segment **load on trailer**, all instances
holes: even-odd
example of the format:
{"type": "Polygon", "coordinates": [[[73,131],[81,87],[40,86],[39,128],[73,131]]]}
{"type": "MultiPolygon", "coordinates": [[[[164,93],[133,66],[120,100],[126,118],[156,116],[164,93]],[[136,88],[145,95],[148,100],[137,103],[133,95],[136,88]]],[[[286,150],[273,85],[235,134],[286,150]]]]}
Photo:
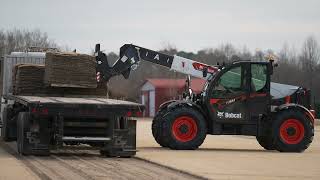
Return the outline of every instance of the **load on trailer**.
{"type": "Polygon", "coordinates": [[[110,67],[105,54],[100,51],[100,45],[96,45],[96,53],[98,61],[98,72],[102,79],[107,80],[116,75],[122,75],[126,78],[129,77],[131,70],[135,70],[141,60],[148,61],[188,75],[186,92],[183,95],[185,100],[173,100],[162,104],[153,120],[152,127],[152,132],[157,143],[164,147],[168,147],[172,149],[197,149],[203,142],[207,134],[218,135],[242,135],[255,136],[260,145],[268,150],[277,150],[283,152],[301,152],[308,148],[313,139],[314,133],[314,122],[315,112],[311,108],[310,91],[304,88],[270,82],[274,67],[274,60],[272,59],[268,62],[240,61],[225,65],[212,66],[178,56],[172,56],[130,44],[126,44],[120,48],[120,58],[110,67]],[[190,87],[190,76],[202,78],[207,80],[202,92],[195,95],[190,87]]]}
{"type": "Polygon", "coordinates": [[[39,95],[35,94],[31,96],[19,95],[14,95],[12,87],[12,69],[17,64],[35,64],[44,65],[46,54],[41,52],[27,52],[25,53],[13,53],[4,57],[1,63],[2,80],[1,109],[1,118],[2,122],[1,135],[5,141],[17,141],[17,146],[18,152],[24,155],[48,155],[52,149],[66,148],[71,145],[86,144],[95,149],[99,149],[101,154],[109,156],[116,156],[129,157],[135,155],[136,151],[136,121],[132,117],[140,116],[144,107],[140,104],[126,101],[104,98],[106,97],[90,96],[86,97],[73,95],[73,97],[68,97],[58,96],[53,97],[45,94],[39,95]]]}

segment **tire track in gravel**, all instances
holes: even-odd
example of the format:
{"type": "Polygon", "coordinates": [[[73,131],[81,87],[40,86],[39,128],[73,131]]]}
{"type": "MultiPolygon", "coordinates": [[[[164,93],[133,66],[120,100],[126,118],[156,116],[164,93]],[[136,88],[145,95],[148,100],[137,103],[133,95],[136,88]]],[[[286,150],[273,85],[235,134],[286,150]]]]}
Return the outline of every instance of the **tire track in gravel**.
{"type": "Polygon", "coordinates": [[[48,180],[83,180],[90,179],[88,180],[101,179],[117,179],[121,180],[132,179],[140,179],[144,180],[151,179],[199,179],[198,177],[179,171],[172,170],[162,166],[141,160],[137,158],[105,158],[95,151],[89,150],[84,151],[78,150],[65,150],[54,152],[49,156],[20,156],[17,152],[15,143],[2,143],[2,148],[21,161],[36,175],[41,179],[48,180]]]}
{"type": "Polygon", "coordinates": [[[137,176],[140,179],[159,179],[165,177],[165,179],[201,179],[201,178],[179,171],[172,170],[162,166],[148,162],[135,158],[104,158],[99,155],[92,155],[92,151],[81,151],[86,153],[79,156],[75,155],[76,150],[74,151],[68,151],[68,154],[82,162],[90,165],[108,174],[112,173],[114,179],[132,179],[137,176]]]}
{"type": "Polygon", "coordinates": [[[75,174],[77,175],[75,176],[80,176],[80,178],[76,178],[73,176],[69,176],[72,177],[75,179],[86,179],[91,180],[95,179],[93,178],[87,173],[71,165],[70,166],[70,162],[67,162],[61,158],[55,155],[51,155],[50,157],[52,157],[56,160],[57,160],[60,165],[69,170],[75,174]]]}
{"type": "Polygon", "coordinates": [[[51,180],[53,176],[55,180],[56,179],[67,180],[60,172],[60,168],[51,168],[53,167],[57,167],[49,161],[52,161],[52,159],[46,158],[46,160],[43,160],[43,157],[39,158],[40,157],[31,156],[27,156],[29,157],[25,157],[25,160],[29,162],[31,164],[33,164],[33,166],[37,167],[38,170],[44,174],[46,174],[51,180]]]}
{"type": "Polygon", "coordinates": [[[81,172],[81,174],[86,176],[89,179],[95,179],[99,177],[109,178],[110,179],[115,178],[113,179],[118,178],[116,172],[112,171],[107,171],[104,169],[95,165],[96,164],[90,163],[77,156],[72,155],[68,155],[64,154],[63,156],[59,156],[59,158],[57,155],[53,156],[63,163],[68,164],[70,167],[78,172],[81,172]]]}
{"type": "Polygon", "coordinates": [[[119,159],[113,158],[112,160],[99,157],[89,157],[91,158],[85,157],[79,157],[77,156],[76,158],[83,162],[90,164],[95,167],[100,169],[105,172],[108,173],[112,172],[112,173],[116,175],[113,175],[119,179],[130,179],[133,177],[138,177],[141,179],[151,179],[155,178],[148,172],[145,172],[145,169],[139,169],[136,171],[132,172],[130,169],[134,168],[137,165],[136,163],[135,166],[131,167],[126,166],[126,163],[133,160],[125,159],[126,162],[121,162],[121,161],[120,157],[119,159]],[[113,172],[118,172],[116,173],[113,172]]]}

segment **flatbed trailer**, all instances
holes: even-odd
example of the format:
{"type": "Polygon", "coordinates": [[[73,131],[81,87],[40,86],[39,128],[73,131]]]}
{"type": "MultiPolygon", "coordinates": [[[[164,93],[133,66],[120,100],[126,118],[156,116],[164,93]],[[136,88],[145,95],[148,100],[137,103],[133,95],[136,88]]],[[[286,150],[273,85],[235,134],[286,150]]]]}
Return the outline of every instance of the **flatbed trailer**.
{"type": "Polygon", "coordinates": [[[35,155],[48,155],[50,150],[62,148],[71,145],[87,144],[94,148],[100,149],[101,154],[109,156],[123,156],[127,157],[135,155],[136,151],[136,120],[132,119],[132,116],[140,116],[144,107],[140,104],[126,101],[111,99],[93,97],[87,98],[59,97],[23,96],[11,95],[3,98],[14,103],[5,104],[2,117],[3,123],[3,130],[7,140],[17,140],[17,145],[19,153],[26,155],[32,154],[35,155]]]}
{"type": "Polygon", "coordinates": [[[32,96],[25,96],[13,95],[12,74],[13,67],[17,64],[35,64],[44,65],[46,53],[41,52],[14,52],[1,59],[1,112],[1,116],[0,126],[2,123],[1,133],[2,139],[6,141],[17,141],[18,152],[25,155],[31,154],[36,155],[48,155],[50,150],[64,148],[68,147],[72,145],[88,144],[84,146],[100,150],[101,154],[109,156],[134,156],[136,149],[136,122],[133,117],[142,115],[143,105],[131,102],[112,99],[108,99],[104,97],[85,97],[83,96],[71,97],[49,97],[48,95],[32,94],[32,96]]]}

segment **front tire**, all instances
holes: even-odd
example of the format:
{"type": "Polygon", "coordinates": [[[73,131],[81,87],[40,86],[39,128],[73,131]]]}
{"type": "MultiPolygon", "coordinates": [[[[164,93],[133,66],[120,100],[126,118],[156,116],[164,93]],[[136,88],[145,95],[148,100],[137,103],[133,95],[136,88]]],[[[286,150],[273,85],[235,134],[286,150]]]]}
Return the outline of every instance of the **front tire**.
{"type": "Polygon", "coordinates": [[[273,137],[274,141],[275,149],[281,152],[302,152],[308,148],[313,139],[314,135],[314,128],[313,124],[310,119],[307,118],[304,114],[299,111],[289,110],[281,111],[276,116],[276,118],[273,124],[273,137]]]}
{"type": "Polygon", "coordinates": [[[152,134],[155,140],[160,146],[164,147],[168,147],[168,143],[164,137],[163,139],[163,126],[165,119],[164,120],[164,115],[168,112],[167,109],[168,108],[164,108],[160,110],[159,110],[153,119],[152,124],[152,134]]]}
{"type": "Polygon", "coordinates": [[[163,126],[164,136],[165,139],[168,143],[168,147],[172,149],[179,150],[193,150],[198,148],[203,142],[206,137],[207,129],[206,122],[202,114],[198,111],[192,108],[188,107],[178,107],[171,110],[165,115],[164,128],[163,126]]]}

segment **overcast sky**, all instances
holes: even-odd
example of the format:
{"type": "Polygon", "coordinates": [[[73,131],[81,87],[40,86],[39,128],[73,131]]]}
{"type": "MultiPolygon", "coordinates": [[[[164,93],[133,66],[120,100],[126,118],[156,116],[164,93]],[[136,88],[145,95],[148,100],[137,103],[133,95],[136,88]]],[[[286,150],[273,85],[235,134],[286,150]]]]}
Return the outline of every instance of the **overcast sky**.
{"type": "Polygon", "coordinates": [[[104,0],[0,0],[0,29],[22,28],[29,29],[39,28],[42,32],[47,32],[49,37],[60,45],[65,45],[83,52],[89,52],[98,41],[106,51],[118,51],[119,47],[126,43],[132,43],[148,48],[159,49],[164,47],[168,43],[175,46],[180,50],[193,51],[195,52],[203,48],[214,47],[224,43],[231,43],[239,48],[246,46],[252,51],[258,48],[279,50],[285,42],[299,48],[306,37],[312,34],[320,42],[320,0],[189,0],[130,0],[126,1],[116,0],[110,1],[104,0]]]}

